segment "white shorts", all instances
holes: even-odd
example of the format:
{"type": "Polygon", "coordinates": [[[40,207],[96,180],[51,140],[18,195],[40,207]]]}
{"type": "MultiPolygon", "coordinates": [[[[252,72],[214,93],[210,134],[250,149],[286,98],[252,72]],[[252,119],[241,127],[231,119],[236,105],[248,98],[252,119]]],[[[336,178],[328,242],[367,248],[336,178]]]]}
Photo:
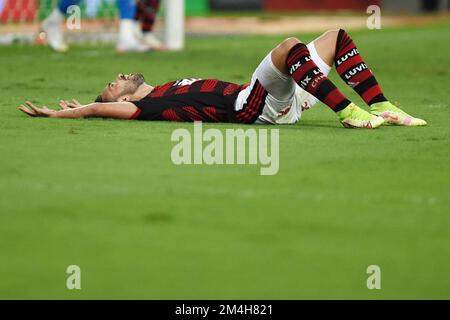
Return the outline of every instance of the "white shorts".
{"type": "MultiPolygon", "coordinates": [[[[249,86],[240,92],[235,103],[235,111],[242,110],[252,90],[255,83],[259,82],[268,93],[265,99],[265,103],[262,113],[254,123],[289,124],[293,124],[299,121],[302,111],[310,108],[318,102],[316,98],[298,86],[292,78],[288,75],[284,74],[275,67],[272,61],[270,52],[261,62],[254,72],[249,86]]],[[[307,45],[312,59],[324,74],[328,75],[331,69],[318,54],[313,41],[307,45]]]]}

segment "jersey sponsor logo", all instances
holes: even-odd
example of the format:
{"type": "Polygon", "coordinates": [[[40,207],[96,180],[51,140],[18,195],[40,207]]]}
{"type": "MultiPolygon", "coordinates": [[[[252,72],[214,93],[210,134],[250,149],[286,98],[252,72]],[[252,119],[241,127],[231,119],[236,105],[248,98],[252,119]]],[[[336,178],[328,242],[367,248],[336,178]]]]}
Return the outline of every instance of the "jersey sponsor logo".
{"type": "Polygon", "coordinates": [[[338,66],[342,64],[344,62],[350,58],[359,54],[359,52],[357,48],[354,48],[349,52],[344,55],[336,61],[336,65],[338,66]]]}
{"type": "Polygon", "coordinates": [[[366,64],[364,63],[362,63],[358,65],[350,70],[344,75],[347,80],[351,79],[352,77],[358,73],[363,71],[367,69],[368,68],[366,64]]]}
{"type": "Polygon", "coordinates": [[[180,86],[191,85],[196,82],[201,80],[203,79],[197,78],[188,78],[184,79],[181,79],[176,81],[173,85],[174,87],[176,86],[180,86]]]}

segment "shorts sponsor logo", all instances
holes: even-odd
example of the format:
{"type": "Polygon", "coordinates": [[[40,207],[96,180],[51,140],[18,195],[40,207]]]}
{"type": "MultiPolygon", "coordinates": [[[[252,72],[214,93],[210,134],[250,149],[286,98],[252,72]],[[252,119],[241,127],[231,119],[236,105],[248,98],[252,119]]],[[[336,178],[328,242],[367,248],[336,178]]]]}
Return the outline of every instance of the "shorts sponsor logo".
{"type": "Polygon", "coordinates": [[[288,114],[291,109],[291,106],[288,106],[284,108],[278,112],[278,117],[284,116],[284,115],[288,114]]]}
{"type": "Polygon", "coordinates": [[[302,112],[311,108],[312,107],[308,101],[305,101],[301,106],[301,108],[302,112]]]}

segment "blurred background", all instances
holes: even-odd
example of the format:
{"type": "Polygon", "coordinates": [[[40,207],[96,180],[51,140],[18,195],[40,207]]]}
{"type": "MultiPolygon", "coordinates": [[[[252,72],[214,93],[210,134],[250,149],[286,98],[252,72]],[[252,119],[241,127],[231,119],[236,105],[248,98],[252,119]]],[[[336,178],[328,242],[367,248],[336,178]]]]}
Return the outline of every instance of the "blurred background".
{"type": "MultiPolygon", "coordinates": [[[[383,25],[404,25],[412,22],[417,24],[427,21],[436,15],[443,16],[448,15],[450,8],[450,0],[343,0],[337,1],[327,0],[186,0],[184,9],[186,20],[186,35],[211,34],[269,34],[292,33],[311,31],[317,31],[341,25],[344,19],[347,28],[365,28],[367,16],[366,10],[369,5],[380,5],[384,18],[383,25]],[[404,20],[405,16],[413,17],[415,20],[404,20]],[[295,24],[291,16],[303,17],[303,19],[295,18],[295,24]]],[[[0,44],[7,44],[17,42],[35,42],[39,31],[39,23],[51,12],[58,0],[0,0],[0,44]]],[[[66,30],[66,36],[69,42],[96,42],[101,41],[108,42],[113,41],[117,27],[118,10],[115,0],[83,0],[81,4],[82,24],[80,30],[66,30]]],[[[162,2],[155,29],[164,38],[164,19],[168,0],[162,2]]]]}

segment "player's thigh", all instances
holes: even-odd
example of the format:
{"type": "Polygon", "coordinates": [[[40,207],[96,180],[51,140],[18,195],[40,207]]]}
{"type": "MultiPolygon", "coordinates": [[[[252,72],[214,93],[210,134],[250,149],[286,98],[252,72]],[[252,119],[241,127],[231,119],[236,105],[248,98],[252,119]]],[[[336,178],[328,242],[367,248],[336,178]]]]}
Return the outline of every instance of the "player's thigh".
{"type": "Polygon", "coordinates": [[[338,37],[339,29],[334,30],[330,30],[326,32],[319,37],[313,40],[314,45],[317,53],[320,55],[321,59],[331,66],[334,62],[337,37],[338,37]]]}

